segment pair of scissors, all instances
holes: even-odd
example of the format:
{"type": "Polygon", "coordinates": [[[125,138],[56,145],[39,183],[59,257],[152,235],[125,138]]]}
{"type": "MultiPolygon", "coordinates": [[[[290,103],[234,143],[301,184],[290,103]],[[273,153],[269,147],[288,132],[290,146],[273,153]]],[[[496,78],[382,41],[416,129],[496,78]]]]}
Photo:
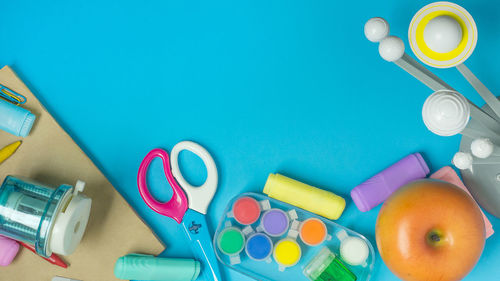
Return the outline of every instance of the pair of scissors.
{"type": "Polygon", "coordinates": [[[160,149],[154,149],[148,153],[142,162],[139,169],[137,181],[140,194],[144,201],[151,209],[160,214],[171,218],[182,225],[186,236],[188,237],[192,250],[197,260],[202,261],[203,266],[201,272],[206,280],[221,281],[221,277],[210,234],[208,230],[205,214],[217,188],[218,180],[217,168],[213,159],[206,149],[196,143],[189,141],[183,141],[173,146],[170,159],[167,151],[160,149]],[[162,160],[165,175],[173,191],[173,197],[167,202],[159,202],[152,196],[147,185],[146,176],[148,168],[153,159],[158,157],[162,160]],[[183,150],[191,151],[202,159],[207,170],[207,177],[205,183],[198,187],[194,187],[187,182],[182,175],[178,163],[178,155],[183,150]]]}

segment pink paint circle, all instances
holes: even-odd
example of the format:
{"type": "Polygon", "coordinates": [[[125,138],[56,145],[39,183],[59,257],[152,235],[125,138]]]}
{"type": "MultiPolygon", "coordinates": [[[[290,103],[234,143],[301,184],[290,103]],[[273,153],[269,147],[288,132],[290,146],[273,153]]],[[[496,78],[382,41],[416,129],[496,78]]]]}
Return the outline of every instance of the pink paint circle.
{"type": "Polygon", "coordinates": [[[239,223],[243,225],[249,225],[255,223],[258,219],[260,215],[261,210],[258,202],[253,198],[245,196],[246,197],[239,198],[233,205],[233,213],[235,220],[239,223]]]}

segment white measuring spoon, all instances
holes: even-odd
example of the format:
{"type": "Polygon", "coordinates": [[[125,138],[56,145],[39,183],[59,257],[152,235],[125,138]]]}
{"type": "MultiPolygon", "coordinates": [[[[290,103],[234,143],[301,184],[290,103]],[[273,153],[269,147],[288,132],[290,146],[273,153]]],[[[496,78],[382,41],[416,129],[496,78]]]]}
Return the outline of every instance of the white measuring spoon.
{"type": "Polygon", "coordinates": [[[441,90],[434,93],[427,98],[423,106],[422,113],[423,120],[427,128],[434,133],[441,136],[452,136],[457,134],[461,134],[473,139],[486,137],[500,142],[500,136],[497,130],[491,130],[485,127],[480,131],[472,128],[476,127],[473,123],[480,121],[484,117],[483,113],[474,109],[463,95],[455,91],[447,90],[441,90]]]}
{"type": "MultiPolygon", "coordinates": [[[[364,28],[364,32],[367,39],[373,42],[379,42],[379,54],[385,61],[393,62],[410,74],[426,85],[434,91],[444,90],[444,89],[456,92],[453,88],[427,69],[421,64],[405,53],[405,47],[403,41],[399,38],[395,36],[388,36],[390,30],[389,25],[385,19],[379,17],[375,17],[367,21],[364,28]]],[[[471,115],[474,115],[474,119],[484,125],[485,127],[494,132],[499,132],[500,126],[496,120],[483,111],[470,101],[468,99],[464,98],[469,105],[471,115]]]]}
{"type": "Polygon", "coordinates": [[[453,3],[445,2],[438,2],[429,4],[416,13],[410,24],[409,33],[409,40],[411,48],[417,57],[423,62],[431,66],[439,68],[447,68],[456,67],[457,69],[491,108],[496,116],[500,118],[500,102],[497,98],[472,72],[463,62],[472,54],[477,42],[477,28],[474,20],[470,14],[462,7],[453,3]],[[438,16],[428,20],[429,17],[438,12],[438,16]]]}

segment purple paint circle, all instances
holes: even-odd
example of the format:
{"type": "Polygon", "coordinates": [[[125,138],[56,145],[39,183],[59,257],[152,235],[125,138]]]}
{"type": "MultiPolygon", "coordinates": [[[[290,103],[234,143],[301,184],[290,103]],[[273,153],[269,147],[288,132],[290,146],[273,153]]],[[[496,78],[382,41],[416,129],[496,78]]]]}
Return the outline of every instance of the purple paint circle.
{"type": "Polygon", "coordinates": [[[283,211],[279,209],[271,209],[266,211],[262,217],[262,226],[265,232],[269,235],[274,237],[283,235],[287,230],[289,226],[289,219],[287,214],[283,211]]]}

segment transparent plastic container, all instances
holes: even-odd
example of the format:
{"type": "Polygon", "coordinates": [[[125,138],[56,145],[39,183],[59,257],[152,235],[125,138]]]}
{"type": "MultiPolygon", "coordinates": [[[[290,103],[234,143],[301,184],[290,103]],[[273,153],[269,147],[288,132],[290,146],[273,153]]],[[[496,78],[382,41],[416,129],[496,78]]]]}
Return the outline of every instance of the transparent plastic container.
{"type": "MultiPolygon", "coordinates": [[[[311,280],[306,276],[304,271],[309,268],[320,259],[326,260],[322,257],[325,246],[331,252],[330,256],[336,256],[336,260],[343,264],[347,270],[356,276],[356,281],[366,281],[370,279],[375,261],[375,253],[372,245],[365,237],[360,234],[322,217],[280,201],[255,193],[244,193],[232,199],[229,203],[220,221],[213,239],[214,247],[217,257],[224,265],[257,280],[282,280],[305,281],[311,280]],[[286,233],[276,237],[268,236],[275,247],[280,241],[289,240],[297,242],[300,247],[300,260],[294,265],[287,267],[283,267],[276,261],[274,253],[264,260],[258,260],[248,256],[248,251],[242,250],[236,255],[226,255],[220,248],[220,235],[226,228],[237,228],[246,236],[245,243],[256,233],[265,234],[261,223],[262,215],[270,209],[280,209],[287,213],[296,213],[296,217],[290,217],[289,227],[286,233]],[[351,265],[342,259],[340,252],[340,246],[345,237],[357,237],[366,243],[367,256],[365,261],[360,265],[351,265]],[[239,199],[247,197],[252,198],[259,202],[262,207],[259,219],[249,225],[240,224],[234,217],[233,206],[239,199]],[[300,230],[301,222],[311,218],[320,219],[326,226],[328,238],[318,245],[310,246],[303,242],[300,236],[300,230]]],[[[315,271],[321,270],[321,267],[316,266],[315,271]]],[[[319,281],[328,279],[315,279],[319,281]]],[[[337,268],[345,268],[341,266],[337,268]]]]}
{"type": "Polygon", "coordinates": [[[38,254],[48,258],[53,252],[64,255],[72,253],[80,241],[87,224],[90,211],[91,200],[79,194],[83,189],[84,182],[77,183],[76,187],[64,184],[57,187],[50,187],[28,179],[7,176],[0,188],[0,235],[8,237],[34,246],[38,254]]]}

